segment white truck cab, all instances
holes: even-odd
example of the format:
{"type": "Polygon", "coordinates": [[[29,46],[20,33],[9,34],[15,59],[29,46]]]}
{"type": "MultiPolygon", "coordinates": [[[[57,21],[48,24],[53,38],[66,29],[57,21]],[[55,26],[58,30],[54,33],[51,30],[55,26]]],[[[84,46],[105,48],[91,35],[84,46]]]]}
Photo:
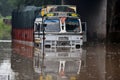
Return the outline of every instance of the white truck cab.
{"type": "Polygon", "coordinates": [[[47,10],[49,11],[47,12],[48,11],[44,11],[46,12],[44,16],[40,17],[35,19],[34,26],[34,39],[35,43],[39,45],[39,46],[43,46],[43,41],[44,39],[44,44],[45,48],[60,47],[70,47],[81,48],[81,47],[83,44],[83,34],[81,21],[78,15],[77,13],[76,15],[76,8],[74,7],[61,5],[59,6],[49,6],[47,10]],[[44,28],[45,38],[43,38],[43,28],[44,28]],[[43,25],[43,24],[46,24],[45,28],[43,25]],[[67,10],[69,11],[66,11],[67,10]]]}

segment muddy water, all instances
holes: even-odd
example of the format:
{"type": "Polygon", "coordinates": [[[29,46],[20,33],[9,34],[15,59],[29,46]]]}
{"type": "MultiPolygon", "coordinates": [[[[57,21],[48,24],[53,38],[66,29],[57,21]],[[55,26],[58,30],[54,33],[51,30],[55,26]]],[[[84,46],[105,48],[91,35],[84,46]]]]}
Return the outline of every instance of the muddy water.
{"type": "Polygon", "coordinates": [[[118,44],[107,44],[107,45],[103,43],[90,43],[86,44],[83,48],[78,49],[65,47],[63,48],[55,48],[45,49],[45,53],[44,57],[43,54],[42,49],[40,49],[36,47],[29,47],[24,45],[18,44],[14,44],[11,49],[11,43],[0,43],[0,80],[119,80],[120,74],[120,45],[118,44]]]}

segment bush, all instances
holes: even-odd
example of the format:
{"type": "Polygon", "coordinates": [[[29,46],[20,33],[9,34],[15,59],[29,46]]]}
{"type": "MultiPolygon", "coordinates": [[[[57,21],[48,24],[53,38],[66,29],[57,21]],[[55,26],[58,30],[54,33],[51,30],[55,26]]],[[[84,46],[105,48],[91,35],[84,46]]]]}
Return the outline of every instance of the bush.
{"type": "MultiPolygon", "coordinates": [[[[6,25],[8,24],[3,23],[3,19],[4,19],[2,16],[0,19],[0,39],[11,39],[11,25],[6,25]]],[[[5,17],[5,18],[10,19],[10,17],[5,17]]]]}

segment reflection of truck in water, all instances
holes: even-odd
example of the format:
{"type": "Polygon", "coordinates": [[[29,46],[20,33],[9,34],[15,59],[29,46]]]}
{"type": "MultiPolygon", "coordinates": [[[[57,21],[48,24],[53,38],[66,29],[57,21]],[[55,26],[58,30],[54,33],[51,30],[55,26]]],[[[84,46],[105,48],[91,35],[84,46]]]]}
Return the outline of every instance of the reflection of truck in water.
{"type": "Polygon", "coordinates": [[[42,50],[38,49],[40,48],[35,48],[34,55],[33,61],[34,60],[33,64],[35,72],[38,73],[42,74],[43,77],[47,77],[48,75],[52,77],[51,78],[50,80],[73,80],[70,78],[74,78],[74,80],[77,80],[77,75],[81,74],[80,73],[80,70],[82,66],[83,66],[85,65],[81,65],[82,59],[82,55],[83,51],[82,53],[83,50],[81,48],[79,49],[74,48],[70,47],[61,47],[57,48],[50,48],[52,49],[45,48],[45,55],[43,58],[43,54],[42,50]]]}
{"type": "MultiPolygon", "coordinates": [[[[81,21],[77,13],[76,12],[76,8],[75,6],[65,5],[55,5],[49,6],[51,5],[47,6],[47,7],[42,9],[41,12],[43,16],[39,16],[35,19],[34,26],[34,38],[35,44],[39,45],[40,47],[43,43],[43,28],[45,28],[45,46],[46,48],[57,47],[71,47],[80,48],[83,44],[83,40],[87,40],[85,39],[83,39],[83,34],[81,21]],[[46,24],[46,26],[42,25],[45,24],[46,24]]],[[[84,38],[86,38],[85,36],[84,38]]]]}

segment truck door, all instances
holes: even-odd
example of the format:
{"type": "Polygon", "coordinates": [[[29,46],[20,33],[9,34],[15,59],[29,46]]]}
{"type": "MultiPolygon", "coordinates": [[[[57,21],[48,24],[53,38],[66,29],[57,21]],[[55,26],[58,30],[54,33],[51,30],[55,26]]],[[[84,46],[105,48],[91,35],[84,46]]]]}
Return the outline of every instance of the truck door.
{"type": "Polygon", "coordinates": [[[87,42],[87,22],[82,22],[82,26],[83,38],[83,42],[87,42]]]}

